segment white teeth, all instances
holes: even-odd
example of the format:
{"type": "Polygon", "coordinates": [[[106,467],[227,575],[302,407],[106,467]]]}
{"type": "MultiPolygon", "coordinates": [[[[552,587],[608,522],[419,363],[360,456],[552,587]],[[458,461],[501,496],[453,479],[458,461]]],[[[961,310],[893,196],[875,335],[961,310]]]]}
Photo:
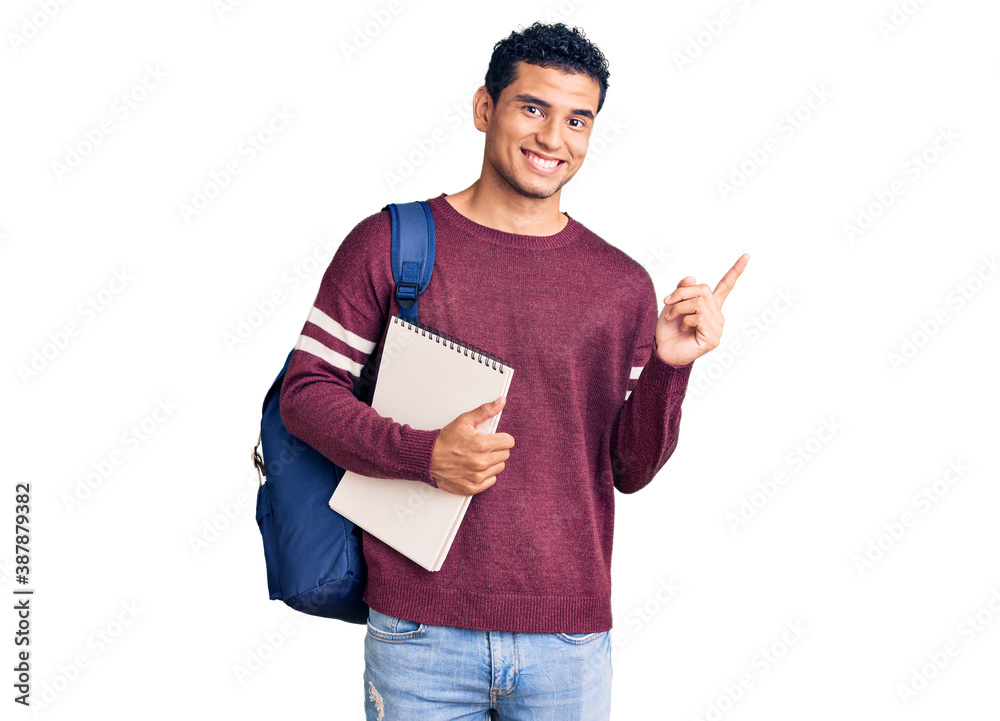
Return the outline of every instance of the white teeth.
{"type": "Polygon", "coordinates": [[[547,160],[540,158],[540,157],[529,152],[528,155],[529,159],[536,165],[545,169],[550,169],[556,167],[560,161],[556,160],[547,160]]]}

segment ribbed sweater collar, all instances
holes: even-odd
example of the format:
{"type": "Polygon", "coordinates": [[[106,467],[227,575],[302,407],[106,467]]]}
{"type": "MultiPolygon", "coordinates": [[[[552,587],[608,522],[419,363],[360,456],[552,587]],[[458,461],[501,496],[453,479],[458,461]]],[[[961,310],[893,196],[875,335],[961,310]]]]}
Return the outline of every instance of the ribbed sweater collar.
{"type": "Polygon", "coordinates": [[[486,242],[506,247],[533,250],[543,250],[561,247],[579,238],[583,226],[564,211],[568,219],[566,226],[556,234],[543,236],[509,233],[479,224],[459,212],[445,199],[446,193],[441,193],[438,197],[427,199],[436,220],[442,218],[461,231],[486,242]]]}

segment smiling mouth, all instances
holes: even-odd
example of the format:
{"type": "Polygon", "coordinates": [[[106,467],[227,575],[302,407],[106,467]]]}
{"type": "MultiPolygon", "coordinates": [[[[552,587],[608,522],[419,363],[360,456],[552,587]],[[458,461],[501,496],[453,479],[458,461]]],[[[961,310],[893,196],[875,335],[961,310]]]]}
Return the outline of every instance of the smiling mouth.
{"type": "Polygon", "coordinates": [[[544,173],[550,173],[554,171],[566,161],[553,159],[546,159],[522,148],[522,152],[530,164],[537,170],[544,173]]]}

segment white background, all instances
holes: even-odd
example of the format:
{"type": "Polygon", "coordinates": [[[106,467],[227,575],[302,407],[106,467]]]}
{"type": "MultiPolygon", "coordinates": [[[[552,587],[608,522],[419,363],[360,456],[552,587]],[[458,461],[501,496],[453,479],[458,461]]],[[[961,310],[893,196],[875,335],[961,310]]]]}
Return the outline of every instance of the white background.
{"type": "MultiPolygon", "coordinates": [[[[134,717],[362,718],[363,627],[308,617],[268,600],[249,453],[257,435],[262,396],[300,331],[329,254],[356,222],[385,205],[457,192],[478,178],[483,141],[467,114],[496,40],[538,19],[582,26],[610,60],[610,87],[585,166],[563,192],[562,209],[646,265],[662,299],[686,274],[713,285],[744,251],[752,258],[724,307],[727,323],[720,347],[695,363],[676,452],[652,484],[635,496],[618,495],[614,561],[614,719],[893,719],[996,718],[1000,641],[996,337],[998,178],[998,6],[986,0],[809,3],[782,0],[652,3],[597,0],[478,4],[431,0],[342,4],[251,0],[229,8],[214,2],[4,2],[0,59],[0,291],[3,301],[4,491],[0,591],[14,598],[14,483],[31,482],[32,682],[46,718],[134,717]],[[238,151],[278,110],[295,116],[252,161],[238,151]],[[181,212],[234,159],[242,171],[195,216],[181,212]],[[173,409],[136,441],[129,428],[151,417],[158,402],[173,409]],[[265,315],[254,308],[277,290],[282,300],[265,315]],[[106,479],[91,475],[112,457],[120,461],[106,479]],[[103,118],[110,130],[88,151],[103,118]],[[105,290],[99,314],[85,307],[105,290]],[[76,146],[87,155],[69,169],[76,146]]],[[[3,614],[3,715],[12,708],[15,616],[3,614]]]]}

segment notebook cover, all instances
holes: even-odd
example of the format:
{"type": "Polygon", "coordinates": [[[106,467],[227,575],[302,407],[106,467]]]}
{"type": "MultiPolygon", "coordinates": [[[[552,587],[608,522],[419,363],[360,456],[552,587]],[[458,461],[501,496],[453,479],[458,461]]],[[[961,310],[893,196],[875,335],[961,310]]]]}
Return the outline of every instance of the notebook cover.
{"type": "MultiPolygon", "coordinates": [[[[381,415],[417,429],[431,430],[444,427],[459,415],[507,394],[514,369],[441,336],[425,326],[415,326],[395,316],[389,323],[371,407],[381,415]]],[[[428,570],[440,570],[473,496],[456,495],[417,481],[366,477],[347,469],[329,503],[331,508],[428,570]]],[[[496,432],[502,412],[477,426],[484,433],[496,432]]]]}

